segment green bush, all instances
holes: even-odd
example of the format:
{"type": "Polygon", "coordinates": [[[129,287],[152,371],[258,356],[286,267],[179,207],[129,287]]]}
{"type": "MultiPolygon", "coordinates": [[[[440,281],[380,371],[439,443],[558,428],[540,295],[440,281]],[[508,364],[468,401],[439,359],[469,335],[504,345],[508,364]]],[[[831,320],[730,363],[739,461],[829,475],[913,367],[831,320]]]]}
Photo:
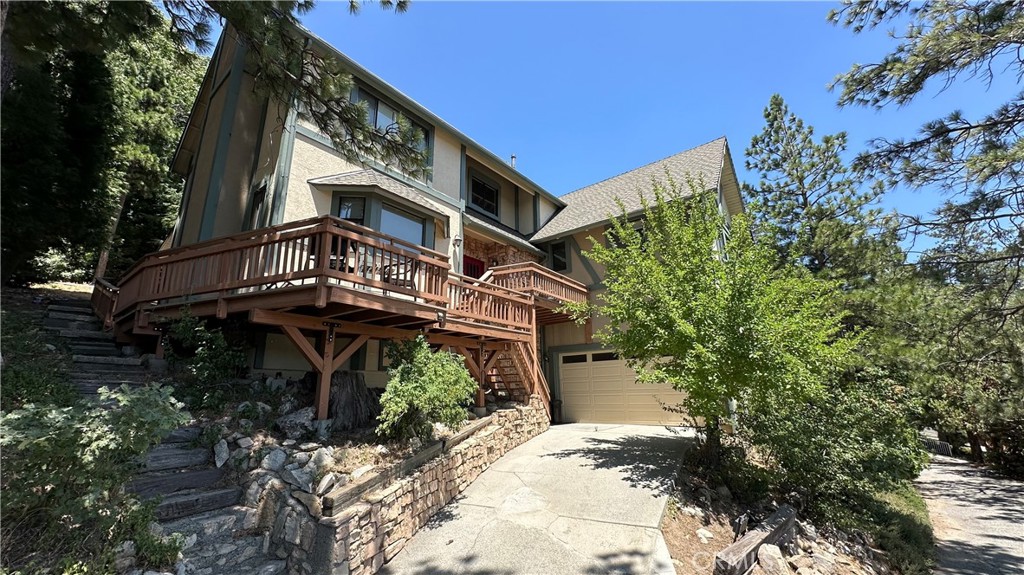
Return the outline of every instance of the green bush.
{"type": "Polygon", "coordinates": [[[455,430],[467,419],[466,404],[478,386],[465,367],[462,358],[449,352],[432,352],[425,339],[421,335],[414,340],[388,343],[387,354],[392,361],[389,371],[389,381],[381,400],[382,412],[378,419],[377,433],[383,437],[395,439],[407,439],[414,436],[427,441],[433,436],[433,423],[442,423],[455,430]]]}
{"type": "Polygon", "coordinates": [[[38,325],[25,313],[4,310],[2,314],[2,332],[0,336],[0,348],[3,352],[4,366],[2,372],[3,391],[0,395],[0,409],[7,411],[18,408],[27,403],[43,403],[68,406],[74,403],[79,395],[70,383],[64,356],[46,349],[47,341],[38,325]]]}
{"type": "Polygon", "coordinates": [[[810,512],[834,520],[849,511],[853,502],[860,500],[880,489],[890,489],[904,481],[916,477],[927,460],[915,428],[907,417],[912,401],[905,390],[890,380],[883,371],[869,369],[822,389],[813,399],[800,401],[781,395],[742,408],[737,420],[737,436],[753,448],[766,465],[775,491],[783,497],[795,493],[810,512]]]}
{"type": "Polygon", "coordinates": [[[83,402],[65,407],[30,403],[0,416],[3,475],[0,481],[4,495],[0,507],[3,516],[2,543],[3,567],[10,570],[42,571],[55,568],[70,569],[72,565],[90,565],[101,573],[109,567],[114,548],[124,540],[136,540],[139,560],[156,565],[177,553],[173,543],[157,539],[147,531],[152,510],[123,489],[138,468],[143,455],[162,437],[188,420],[168,387],[153,387],[100,390],[100,404],[83,402]]]}
{"type": "Polygon", "coordinates": [[[229,342],[222,330],[209,327],[206,321],[193,316],[186,305],[182,310],[182,316],[168,325],[169,358],[174,365],[181,367],[178,378],[182,384],[179,391],[182,400],[193,410],[207,409],[218,412],[227,404],[245,399],[244,395],[233,389],[234,379],[243,374],[246,366],[246,356],[241,346],[229,342]]]}

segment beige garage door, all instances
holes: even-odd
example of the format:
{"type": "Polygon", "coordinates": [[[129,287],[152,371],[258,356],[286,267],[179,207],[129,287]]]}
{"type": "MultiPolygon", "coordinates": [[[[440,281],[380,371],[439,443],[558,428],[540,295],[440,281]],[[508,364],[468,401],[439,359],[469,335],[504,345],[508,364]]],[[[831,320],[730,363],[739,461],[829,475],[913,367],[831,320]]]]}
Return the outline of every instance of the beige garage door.
{"type": "Polygon", "coordinates": [[[683,415],[665,411],[658,400],[670,405],[678,404],[685,395],[666,384],[660,385],[636,384],[636,374],[614,352],[590,352],[562,354],[558,357],[563,420],[569,422],[619,423],[644,424],[682,424],[683,415]]]}

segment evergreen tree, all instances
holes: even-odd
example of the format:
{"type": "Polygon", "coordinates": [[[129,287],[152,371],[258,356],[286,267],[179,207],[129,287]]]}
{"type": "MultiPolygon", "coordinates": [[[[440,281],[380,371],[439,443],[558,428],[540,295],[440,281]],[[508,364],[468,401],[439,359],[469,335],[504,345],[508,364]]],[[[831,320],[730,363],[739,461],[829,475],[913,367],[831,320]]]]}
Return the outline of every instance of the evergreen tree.
{"type": "MultiPolygon", "coordinates": [[[[1024,91],[979,118],[969,118],[959,109],[923,125],[917,136],[899,139],[875,139],[870,151],[859,156],[856,167],[914,187],[945,190],[949,201],[929,220],[914,219],[919,230],[943,237],[945,241],[926,258],[945,267],[973,267],[986,262],[1001,262],[1007,278],[1021,273],[1024,256],[1024,143],[1020,137],[1024,123],[1024,91]]],[[[909,20],[902,35],[890,32],[900,40],[895,49],[875,64],[857,64],[836,79],[840,106],[858,105],[877,108],[908,105],[935,85],[940,90],[959,80],[972,79],[990,83],[998,73],[1020,78],[1024,71],[1024,61],[1020,57],[1021,35],[1024,30],[1024,4],[1014,1],[931,0],[919,3],[908,0],[844,0],[844,7],[831,13],[829,19],[859,34],[889,23],[909,20]]],[[[1007,307],[1002,314],[1019,314],[1022,309],[1007,307]]]]}

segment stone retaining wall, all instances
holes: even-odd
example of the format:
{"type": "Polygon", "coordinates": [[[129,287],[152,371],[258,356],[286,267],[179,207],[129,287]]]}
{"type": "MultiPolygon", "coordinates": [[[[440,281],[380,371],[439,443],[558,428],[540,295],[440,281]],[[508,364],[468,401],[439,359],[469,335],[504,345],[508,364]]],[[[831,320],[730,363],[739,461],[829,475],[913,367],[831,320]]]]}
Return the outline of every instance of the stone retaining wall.
{"type": "Polygon", "coordinates": [[[245,504],[258,510],[257,528],[268,531],[269,553],[287,561],[289,575],[372,575],[404,548],[406,543],[432,516],[461,492],[495,461],[511,449],[538,435],[548,428],[549,422],[543,401],[537,396],[532,396],[529,405],[495,412],[490,424],[469,438],[421,466],[417,471],[382,488],[364,495],[360,501],[327,517],[322,517],[320,499],[291,489],[279,478],[266,474],[255,477],[246,493],[245,504]],[[298,500],[296,494],[311,500],[298,500]]]}

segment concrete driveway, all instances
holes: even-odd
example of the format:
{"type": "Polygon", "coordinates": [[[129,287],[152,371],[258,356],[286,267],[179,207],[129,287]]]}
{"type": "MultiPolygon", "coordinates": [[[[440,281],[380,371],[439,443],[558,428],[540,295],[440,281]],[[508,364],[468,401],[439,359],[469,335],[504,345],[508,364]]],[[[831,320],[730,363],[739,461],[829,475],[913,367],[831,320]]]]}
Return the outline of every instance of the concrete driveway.
{"type": "Polygon", "coordinates": [[[511,451],[485,471],[456,501],[444,507],[381,572],[392,575],[462,574],[485,575],[537,575],[625,573],[636,574],[674,574],[674,568],[658,528],[681,456],[691,443],[692,431],[652,426],[574,424],[557,426],[511,451]]]}
{"type": "Polygon", "coordinates": [[[936,575],[956,575],[972,573],[991,575],[1020,575],[1024,573],[1024,482],[1007,479],[957,459],[935,455],[916,483],[928,506],[936,541],[936,575]]]}

